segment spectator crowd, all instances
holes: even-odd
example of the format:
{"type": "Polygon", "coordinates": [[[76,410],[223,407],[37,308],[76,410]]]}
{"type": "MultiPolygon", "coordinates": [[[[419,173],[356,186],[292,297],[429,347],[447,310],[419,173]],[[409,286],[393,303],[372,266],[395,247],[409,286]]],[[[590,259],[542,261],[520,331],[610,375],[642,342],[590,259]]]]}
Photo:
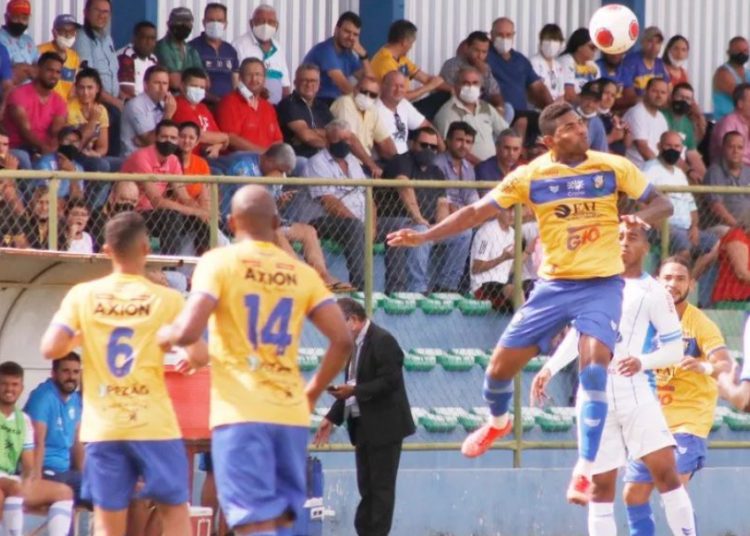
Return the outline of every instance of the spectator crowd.
{"type": "MultiPolygon", "coordinates": [[[[529,59],[514,48],[517,30],[513,20],[503,16],[466,36],[437,74],[425,72],[408,57],[419,29],[407,19],[392,22],[383,48],[368,52],[359,41],[363,22],[353,11],[341,14],[329,38],[313,46],[298,66],[290,66],[277,37],[280,23],[275,8],[264,4],[254,9],[246,32],[232,43],[226,42],[227,6],[215,2],[206,5],[200,22],[186,6],[171,10],[165,30],[146,20],[134,25],[131,43],[116,51],[108,30],[112,13],[110,0],[87,0],[81,23],[67,13],[55,17],[49,42],[35,44],[27,31],[33,8],[30,0],[9,0],[0,34],[0,168],[80,172],[80,178],[62,181],[57,189],[59,216],[57,244],[60,250],[91,253],[102,247],[102,227],[113,214],[135,208],[148,221],[154,249],[164,254],[195,255],[207,250],[212,189],[198,181],[108,182],[89,176],[85,172],[326,178],[335,180],[334,186],[274,187],[273,192],[284,219],[277,244],[293,253],[300,243],[304,257],[336,291],[364,288],[366,190],[348,181],[368,178],[499,181],[513,169],[546,151],[538,126],[539,111],[557,99],[573,104],[588,128],[590,148],[624,156],[636,164],[658,186],[750,186],[750,79],[748,39],[734,36],[728,43],[726,63],[717,67],[713,79],[713,122],[708,122],[698,104],[686,66],[691,44],[681,34],[666,38],[657,27],[646,28],[633,52],[615,55],[599,53],[585,27],[567,35],[553,22],[540,28],[538,53],[529,59]],[[319,241],[337,242],[347,263],[348,283],[330,275],[319,241]]],[[[510,214],[502,213],[476,232],[406,250],[386,248],[386,291],[469,291],[506,309],[512,294],[513,224],[510,214]]],[[[676,211],[669,221],[671,253],[692,262],[709,302],[750,300],[750,194],[705,196],[670,194],[676,211]]],[[[375,242],[400,227],[425,228],[484,195],[479,189],[418,189],[376,188],[374,195],[375,242]]],[[[49,245],[49,186],[46,181],[5,179],[0,184],[0,237],[3,246],[45,248],[49,245]]],[[[528,216],[523,226],[524,291],[531,289],[540,257],[536,227],[528,216]]],[[[230,232],[225,222],[235,184],[218,187],[222,241],[230,232]]],[[[660,242],[659,230],[652,231],[653,244],[660,242]]]]}

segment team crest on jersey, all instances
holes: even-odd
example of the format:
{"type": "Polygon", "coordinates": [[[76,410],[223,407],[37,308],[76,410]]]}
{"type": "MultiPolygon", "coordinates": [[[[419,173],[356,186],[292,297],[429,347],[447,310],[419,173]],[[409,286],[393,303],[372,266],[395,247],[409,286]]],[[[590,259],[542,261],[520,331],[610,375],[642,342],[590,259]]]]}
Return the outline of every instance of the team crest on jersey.
{"type": "Polygon", "coordinates": [[[510,323],[512,324],[516,324],[520,323],[523,319],[524,315],[522,310],[518,310],[513,316],[510,323]]]}
{"type": "Polygon", "coordinates": [[[549,187],[549,191],[552,193],[557,193],[559,190],[559,185],[552,185],[550,186],[549,187]]]}
{"type": "Polygon", "coordinates": [[[604,185],[604,179],[603,175],[596,175],[593,180],[594,188],[599,189],[601,189],[604,185]]]}
{"type": "Polygon", "coordinates": [[[571,191],[579,191],[584,189],[584,181],[581,179],[575,179],[568,182],[568,190],[571,191]]]}

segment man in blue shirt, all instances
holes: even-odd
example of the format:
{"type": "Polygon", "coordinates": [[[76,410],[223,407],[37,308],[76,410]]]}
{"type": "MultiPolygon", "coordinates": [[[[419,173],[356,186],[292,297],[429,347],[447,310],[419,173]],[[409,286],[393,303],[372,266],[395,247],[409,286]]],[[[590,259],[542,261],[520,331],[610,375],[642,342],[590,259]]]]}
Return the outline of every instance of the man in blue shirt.
{"type": "Polygon", "coordinates": [[[223,40],[226,32],[227,18],[227,6],[217,3],[210,3],[205,7],[203,23],[205,31],[199,36],[187,43],[197,51],[210,80],[210,86],[204,101],[208,105],[217,104],[220,99],[233,90],[239,79],[239,62],[237,52],[231,44],[223,40]]]}
{"type": "Polygon", "coordinates": [[[539,128],[535,126],[538,119],[538,113],[529,111],[529,97],[534,105],[541,109],[552,103],[553,99],[543,81],[536,72],[528,59],[521,53],[513,49],[515,33],[514,22],[505,16],[494,20],[491,31],[492,46],[489,52],[487,60],[492,73],[499,85],[505,102],[513,107],[515,113],[513,125],[522,137],[526,136],[527,126],[531,126],[530,132],[537,132],[539,128]]]}
{"type": "Polygon", "coordinates": [[[37,477],[66,484],[72,488],[78,503],[80,499],[81,472],[83,461],[83,447],[78,438],[82,406],[80,395],[78,391],[81,372],[80,356],[72,352],[66,356],[53,362],[51,378],[42,383],[31,392],[24,410],[32,420],[35,441],[34,472],[37,477]]]}
{"type": "Polygon", "coordinates": [[[304,58],[303,63],[312,63],[318,66],[321,72],[321,85],[317,98],[329,105],[337,98],[343,94],[349,94],[353,92],[354,86],[349,79],[353,76],[359,79],[363,76],[373,76],[368,54],[359,41],[362,22],[359,16],[352,12],[345,12],[338,19],[333,37],[315,45],[304,58]]]}
{"type": "Polygon", "coordinates": [[[623,92],[629,102],[635,102],[634,96],[641,97],[645,94],[647,83],[653,78],[661,78],[670,83],[670,78],[663,61],[659,56],[664,39],[662,32],[656,27],[652,26],[645,29],[642,36],[640,51],[626,56],[623,62],[623,68],[625,72],[625,88],[623,92]]]}

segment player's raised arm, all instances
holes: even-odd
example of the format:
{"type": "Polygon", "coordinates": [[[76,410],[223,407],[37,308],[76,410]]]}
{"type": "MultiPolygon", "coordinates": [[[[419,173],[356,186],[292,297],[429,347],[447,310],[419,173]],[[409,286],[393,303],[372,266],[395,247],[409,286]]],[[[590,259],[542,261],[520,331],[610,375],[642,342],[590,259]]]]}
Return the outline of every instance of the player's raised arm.
{"type": "Polygon", "coordinates": [[[626,194],[632,199],[639,201],[644,205],[640,210],[633,214],[622,217],[623,222],[630,226],[643,222],[649,226],[655,226],[673,214],[673,208],[670,199],[655,188],[635,165],[623,158],[618,158],[619,168],[617,175],[618,189],[626,194]]]}

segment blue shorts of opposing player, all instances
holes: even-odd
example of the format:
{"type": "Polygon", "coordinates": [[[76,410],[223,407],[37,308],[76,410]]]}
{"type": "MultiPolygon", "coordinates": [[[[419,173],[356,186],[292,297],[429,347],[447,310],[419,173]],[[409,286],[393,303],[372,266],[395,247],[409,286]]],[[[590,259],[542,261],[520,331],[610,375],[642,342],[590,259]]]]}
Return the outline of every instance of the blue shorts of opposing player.
{"type": "MultiPolygon", "coordinates": [[[[707,440],[692,434],[678,433],[673,435],[677,444],[675,449],[677,471],[679,475],[684,475],[688,474],[692,476],[704,466],[707,452],[707,440]]],[[[645,464],[639,460],[628,462],[624,478],[624,482],[641,483],[653,483],[652,477],[645,464]]]]}
{"type": "Polygon", "coordinates": [[[242,423],[216,427],[212,434],[212,456],[214,475],[217,487],[219,503],[228,523],[229,527],[272,520],[289,512],[293,519],[301,515],[307,494],[306,475],[306,464],[308,432],[308,427],[257,423],[242,423]]]}
{"type": "Polygon", "coordinates": [[[538,346],[541,353],[545,354],[549,351],[552,338],[556,335],[568,324],[572,322],[580,333],[596,338],[613,351],[616,342],[622,306],[624,280],[619,276],[578,280],[542,280],[538,281],[525,304],[517,312],[501,337],[499,344],[504,347],[515,348],[538,346]]]}
{"type": "Polygon", "coordinates": [[[107,510],[114,511],[126,509],[135,494],[135,486],[141,478],[144,485],[136,497],[150,499],[160,504],[177,505],[188,502],[188,462],[184,443],[181,439],[150,441],[141,440],[123,441],[103,441],[86,444],[86,462],[84,466],[82,497],[93,502],[94,506],[107,510]]]}

